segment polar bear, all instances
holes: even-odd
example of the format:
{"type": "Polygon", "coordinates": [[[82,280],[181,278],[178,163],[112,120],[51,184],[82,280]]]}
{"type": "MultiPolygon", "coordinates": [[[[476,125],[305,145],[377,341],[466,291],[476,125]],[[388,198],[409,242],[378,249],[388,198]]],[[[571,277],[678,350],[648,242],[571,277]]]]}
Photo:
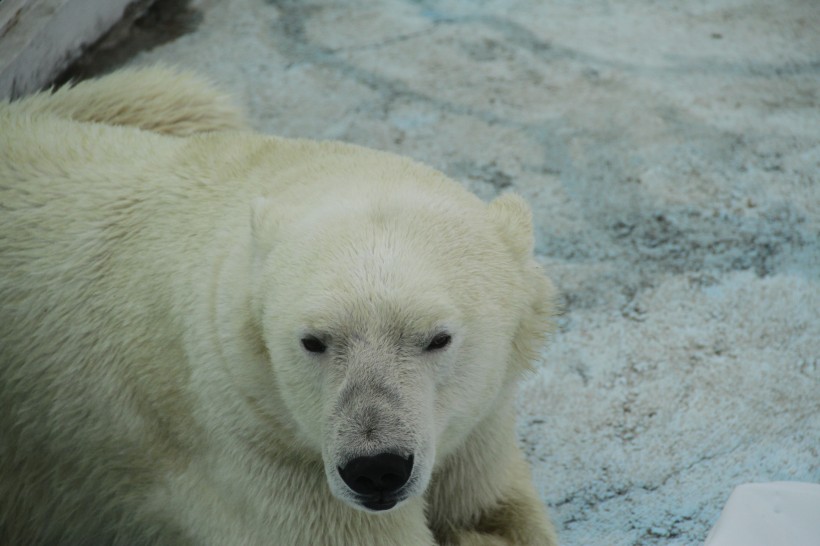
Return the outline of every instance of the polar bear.
{"type": "Polygon", "coordinates": [[[553,288],[534,260],[531,214],[521,198],[506,194],[486,204],[435,170],[395,155],[341,143],[282,139],[253,133],[228,99],[198,77],[165,68],[129,70],[0,106],[0,468],[0,544],[422,545],[554,545],[557,540],[516,442],[513,404],[517,381],[536,355],[551,324],[553,288]]]}

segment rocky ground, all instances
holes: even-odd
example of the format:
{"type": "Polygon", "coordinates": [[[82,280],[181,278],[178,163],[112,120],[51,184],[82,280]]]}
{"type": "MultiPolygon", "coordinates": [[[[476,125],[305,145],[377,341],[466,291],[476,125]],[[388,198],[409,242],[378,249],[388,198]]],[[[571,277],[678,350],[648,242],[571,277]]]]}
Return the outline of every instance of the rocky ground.
{"type": "Polygon", "coordinates": [[[163,0],[174,12],[140,23],[141,51],[131,58],[114,55],[109,65],[167,63],[202,71],[241,99],[259,130],[286,136],[344,140],[404,154],[435,166],[488,199],[506,190],[522,193],[534,207],[538,256],[561,291],[564,308],[555,337],[520,394],[520,438],[533,465],[538,490],[550,507],[564,545],[677,545],[702,543],[734,486],[749,481],[820,481],[820,6],[815,0],[622,1],[508,0],[349,0],[202,0],[179,12],[182,2],[163,0]],[[145,39],[146,32],[177,39],[145,39]]]}

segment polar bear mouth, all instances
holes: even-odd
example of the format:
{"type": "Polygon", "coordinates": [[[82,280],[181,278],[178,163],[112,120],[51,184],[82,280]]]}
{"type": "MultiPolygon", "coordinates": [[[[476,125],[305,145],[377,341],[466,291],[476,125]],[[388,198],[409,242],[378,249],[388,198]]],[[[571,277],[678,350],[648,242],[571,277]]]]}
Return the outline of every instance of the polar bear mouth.
{"type": "Polygon", "coordinates": [[[360,502],[362,506],[370,510],[377,511],[383,511],[392,509],[398,503],[398,499],[387,499],[380,497],[376,500],[363,500],[360,502]]]}
{"type": "Polygon", "coordinates": [[[391,510],[409,497],[408,491],[413,487],[415,480],[411,480],[405,487],[393,494],[385,494],[357,495],[356,500],[357,504],[369,511],[380,512],[391,510]]]}

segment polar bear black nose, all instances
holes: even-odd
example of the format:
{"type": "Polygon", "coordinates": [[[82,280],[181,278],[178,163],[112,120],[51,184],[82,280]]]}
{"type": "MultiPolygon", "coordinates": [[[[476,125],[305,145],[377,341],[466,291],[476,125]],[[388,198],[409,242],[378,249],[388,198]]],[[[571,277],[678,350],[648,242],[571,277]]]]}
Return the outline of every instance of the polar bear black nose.
{"type": "Polygon", "coordinates": [[[413,455],[406,458],[390,453],[384,453],[373,456],[354,458],[346,464],[344,468],[339,467],[340,474],[345,483],[356,493],[369,496],[395,493],[407,482],[411,474],[413,466],[413,455]]]}

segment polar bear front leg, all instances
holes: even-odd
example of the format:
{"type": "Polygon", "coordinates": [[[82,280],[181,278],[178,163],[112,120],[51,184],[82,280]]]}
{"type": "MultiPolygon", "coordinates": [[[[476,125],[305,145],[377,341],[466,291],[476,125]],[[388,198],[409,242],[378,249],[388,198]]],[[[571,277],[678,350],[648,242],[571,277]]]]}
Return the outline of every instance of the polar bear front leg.
{"type": "Polygon", "coordinates": [[[511,481],[510,486],[493,505],[479,510],[479,514],[473,528],[456,528],[450,536],[438,537],[442,546],[495,546],[532,545],[555,546],[557,541],[553,527],[547,516],[544,508],[529,481],[531,472],[522,459],[516,470],[518,477],[511,481]]]}
{"type": "Polygon", "coordinates": [[[428,522],[440,546],[502,546],[525,545],[556,546],[557,540],[554,529],[532,484],[529,467],[516,443],[513,408],[511,402],[499,411],[492,413],[471,435],[465,444],[445,461],[434,475],[428,495],[428,522]]]}

